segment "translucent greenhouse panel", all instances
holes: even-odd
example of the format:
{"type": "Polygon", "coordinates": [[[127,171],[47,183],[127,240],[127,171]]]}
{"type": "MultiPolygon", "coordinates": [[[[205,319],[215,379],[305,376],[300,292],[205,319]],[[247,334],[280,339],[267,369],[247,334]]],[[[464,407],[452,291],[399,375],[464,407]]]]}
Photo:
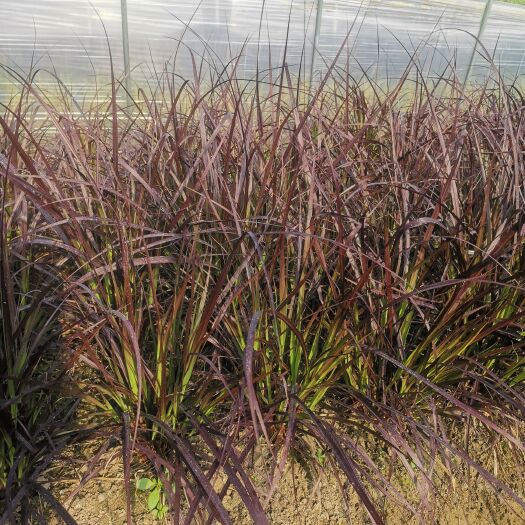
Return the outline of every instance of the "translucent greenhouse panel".
{"type": "Polygon", "coordinates": [[[176,51],[175,73],[187,79],[194,75],[189,50],[191,50],[197,66],[203,64],[215,71],[220,71],[228,61],[242,54],[237,73],[249,77],[256,72],[258,58],[261,70],[279,65],[284,51],[288,28],[287,62],[297,71],[306,51],[307,61],[311,55],[312,15],[314,0],[293,1],[273,0],[269,0],[264,3],[259,0],[204,0],[200,2],[190,1],[158,0],[146,3],[140,0],[128,0],[128,9],[131,65],[136,67],[133,76],[135,81],[149,77],[153,64],[158,72],[169,59],[173,67],[173,56],[176,51]]]}
{"type": "Polygon", "coordinates": [[[500,2],[494,2],[483,35],[482,40],[487,52],[480,48],[476,54],[474,63],[473,78],[479,78],[487,74],[488,62],[482,57],[488,52],[493,58],[495,65],[500,68],[506,78],[512,81],[516,76],[525,74],[525,41],[524,37],[525,27],[525,5],[518,5],[500,2]]]}
{"type": "MultiPolygon", "coordinates": [[[[106,81],[109,76],[108,43],[98,13],[103,21],[108,34],[116,71],[122,71],[122,43],[120,2],[115,0],[52,0],[38,1],[2,0],[2,15],[0,19],[0,63],[19,72],[27,73],[31,68],[48,71],[54,71],[76,95],[91,95],[95,90],[95,75],[106,81]]],[[[7,93],[12,89],[12,80],[5,71],[0,71],[0,98],[5,98],[7,93]]],[[[45,87],[46,83],[56,86],[56,82],[47,74],[43,73],[37,77],[41,86],[45,87]]]]}
{"type": "MultiPolygon", "coordinates": [[[[350,36],[340,58],[343,64],[347,60],[353,74],[358,77],[364,71],[373,78],[398,78],[413,55],[424,73],[440,74],[451,59],[460,75],[465,74],[475,41],[469,33],[477,36],[486,0],[265,0],[127,0],[131,73],[133,83],[140,85],[148,81],[170,61],[170,69],[181,78],[192,78],[191,48],[197,67],[219,72],[224,64],[244,50],[236,73],[243,78],[253,77],[258,63],[261,71],[281,65],[286,42],[287,62],[294,74],[300,71],[307,80],[314,64],[317,78],[333,59],[350,30],[350,36]],[[318,52],[313,53],[315,40],[318,52]]],[[[3,9],[0,21],[0,63],[21,72],[28,72],[32,63],[37,68],[54,71],[77,94],[93,95],[97,85],[106,87],[110,72],[106,37],[100,17],[106,28],[117,74],[123,74],[123,56],[121,0],[1,0],[3,9]]],[[[525,6],[494,2],[483,39],[489,50],[507,74],[523,73],[525,44],[521,35],[525,26],[525,6]]],[[[6,100],[13,82],[4,71],[0,71],[0,100],[6,100]]],[[[477,55],[472,75],[476,79],[486,71],[486,65],[477,55]]],[[[38,78],[42,86],[55,83],[51,77],[41,73],[38,78]]]]}
{"type": "Polygon", "coordinates": [[[321,72],[333,59],[348,33],[349,38],[341,56],[341,61],[347,60],[351,70],[357,78],[364,73],[375,79],[398,79],[412,59],[425,74],[440,74],[451,59],[459,73],[466,70],[475,41],[468,33],[477,34],[485,4],[484,0],[463,0],[459,2],[452,0],[373,0],[367,3],[356,0],[325,0],[316,62],[321,72]]]}

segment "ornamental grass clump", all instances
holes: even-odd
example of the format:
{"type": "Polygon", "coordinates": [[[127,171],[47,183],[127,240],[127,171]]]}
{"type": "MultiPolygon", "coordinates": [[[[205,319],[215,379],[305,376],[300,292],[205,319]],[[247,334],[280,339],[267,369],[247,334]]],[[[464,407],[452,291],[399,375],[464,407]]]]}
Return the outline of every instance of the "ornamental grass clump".
{"type": "MultiPolygon", "coordinates": [[[[3,431],[0,464],[5,501],[24,483],[23,469],[41,443],[36,432],[23,436],[19,430],[41,402],[39,374],[48,372],[44,386],[77,383],[75,396],[63,388],[64,404],[79,396],[84,407],[81,421],[67,423],[71,433],[80,423],[101,434],[100,454],[116,441],[121,444],[130,523],[132,461],[149,462],[170,520],[232,523],[222,499],[232,485],[255,523],[269,523],[264,511],[289,459],[314,464],[316,455],[329,456],[340,466],[374,523],[384,523],[378,500],[385,495],[417,516],[423,511],[396,487],[391,468],[404,469],[425,500],[434,489],[437,471],[453,477],[462,463],[522,507],[523,500],[470,454],[470,445],[454,429],[482,428],[522,457],[524,446],[517,429],[524,419],[524,243],[525,137],[523,92],[499,81],[467,91],[450,72],[433,83],[407,71],[387,93],[332,66],[318,87],[304,93],[283,64],[271,82],[252,84],[235,77],[235,63],[216,79],[196,77],[178,86],[166,74],[151,96],[142,90],[131,106],[120,105],[116,80],[107,102],[51,104],[37,86],[26,84],[16,108],[5,110],[2,125],[2,328],[7,402],[1,404],[2,418],[9,417],[14,433],[3,431]],[[263,445],[269,451],[265,487],[256,487],[248,471],[250,454],[263,445]],[[10,450],[17,439],[23,453],[10,450]]],[[[97,469],[98,453],[87,470],[97,469]]]]}

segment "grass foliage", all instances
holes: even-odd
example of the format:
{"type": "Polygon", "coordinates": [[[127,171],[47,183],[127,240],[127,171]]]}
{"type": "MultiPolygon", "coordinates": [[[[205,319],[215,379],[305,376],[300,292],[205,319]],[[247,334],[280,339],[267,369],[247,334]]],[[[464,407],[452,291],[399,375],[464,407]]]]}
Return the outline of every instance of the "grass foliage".
{"type": "MultiPolygon", "coordinates": [[[[132,459],[149,461],[172,520],[232,523],[221,501],[230,485],[237,491],[255,524],[267,523],[264,510],[288,459],[330,455],[341,467],[375,524],[384,522],[376,499],[381,493],[418,512],[395,488],[388,465],[400,464],[424,495],[432,490],[436,463],[447,464],[451,477],[460,462],[467,465],[493,486],[525,506],[521,499],[469,455],[469,443],[455,438],[451,429],[479,425],[521,454],[524,446],[516,430],[524,417],[525,341],[524,94],[500,82],[465,91],[452,74],[433,82],[408,72],[386,92],[332,67],[316,90],[306,94],[283,65],[273,77],[247,84],[235,76],[235,62],[219,74],[203,80],[196,66],[194,79],[179,86],[163,75],[152,93],[142,92],[127,108],[118,102],[116,80],[109,100],[78,104],[62,85],[63,101],[52,104],[35,85],[24,81],[14,104],[4,108],[1,136],[1,393],[0,487],[6,510],[0,520],[6,524],[23,507],[22,522],[39,517],[32,496],[38,492],[68,524],[73,520],[38,482],[38,475],[64,443],[86,436],[86,428],[104,435],[100,455],[116,440],[122,444],[126,491],[130,494],[132,459]],[[247,474],[247,457],[263,441],[270,450],[267,487],[262,495],[247,474]],[[387,466],[359,443],[370,441],[386,452],[387,466]],[[72,421],[76,398],[85,406],[82,422],[72,421]],[[221,471],[227,484],[217,489],[215,479],[221,471]]],[[[92,474],[97,468],[98,453],[87,467],[92,474]]]]}

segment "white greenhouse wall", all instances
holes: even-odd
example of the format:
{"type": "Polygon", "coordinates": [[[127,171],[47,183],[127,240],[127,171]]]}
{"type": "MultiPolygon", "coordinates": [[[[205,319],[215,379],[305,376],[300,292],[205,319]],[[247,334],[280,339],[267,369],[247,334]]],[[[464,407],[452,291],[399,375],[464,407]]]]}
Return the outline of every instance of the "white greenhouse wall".
{"type": "MultiPolygon", "coordinates": [[[[318,26],[317,53],[314,58],[314,37],[319,0],[266,0],[263,8],[262,0],[127,0],[130,59],[133,83],[141,84],[159,72],[178,48],[178,59],[170,66],[180,78],[191,78],[193,71],[189,50],[193,51],[197,66],[217,70],[244,49],[237,73],[243,78],[253,75],[259,62],[259,70],[280,65],[287,40],[287,62],[295,74],[300,70],[307,79],[314,63],[317,78],[336,55],[349,31],[349,38],[340,58],[357,76],[363,72],[376,79],[399,77],[417,48],[417,62],[426,73],[440,73],[448,61],[453,59],[459,74],[466,71],[484,8],[485,0],[324,0],[318,26]]],[[[109,72],[108,41],[111,48],[116,71],[120,75],[124,71],[122,36],[121,0],[0,0],[2,11],[0,22],[0,64],[19,72],[27,72],[31,67],[55,72],[75,92],[91,94],[98,84],[107,81],[109,72]]],[[[507,75],[525,74],[524,53],[525,6],[494,2],[482,42],[507,75]]],[[[4,70],[0,75],[0,97],[5,96],[13,82],[4,70]]],[[[478,55],[472,77],[482,75],[486,67],[478,55]]],[[[38,77],[43,85],[52,78],[43,74],[38,77]]]]}

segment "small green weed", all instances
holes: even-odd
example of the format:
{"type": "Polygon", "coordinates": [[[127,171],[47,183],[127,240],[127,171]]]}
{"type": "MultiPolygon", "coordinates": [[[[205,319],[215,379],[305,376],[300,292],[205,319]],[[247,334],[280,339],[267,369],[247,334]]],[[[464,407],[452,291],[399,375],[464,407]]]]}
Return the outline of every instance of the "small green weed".
{"type": "Polygon", "coordinates": [[[326,456],[325,451],[321,447],[317,447],[315,453],[315,458],[318,464],[322,467],[325,465],[326,460],[326,456]]]}
{"type": "Polygon", "coordinates": [[[164,518],[168,511],[168,507],[164,490],[163,484],[160,479],[144,477],[138,479],[136,482],[136,490],[148,493],[147,504],[148,510],[155,518],[160,519],[164,518]]]}

